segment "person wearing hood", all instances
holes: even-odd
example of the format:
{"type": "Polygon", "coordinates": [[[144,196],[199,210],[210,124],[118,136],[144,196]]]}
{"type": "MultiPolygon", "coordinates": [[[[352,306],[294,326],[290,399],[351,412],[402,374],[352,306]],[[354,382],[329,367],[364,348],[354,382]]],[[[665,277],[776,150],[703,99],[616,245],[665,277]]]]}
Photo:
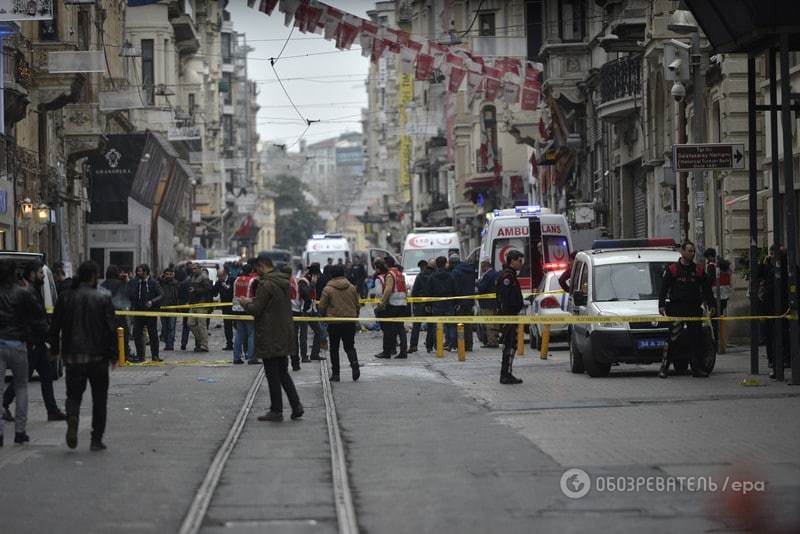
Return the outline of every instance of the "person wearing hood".
{"type": "Polygon", "coordinates": [[[255,332],[255,351],[254,358],[262,359],[268,384],[270,400],[270,408],[266,414],[257,418],[261,421],[283,422],[283,408],[282,389],[286,392],[291,408],[291,419],[297,419],[303,416],[304,411],[289,371],[289,356],[292,350],[294,326],[291,305],[289,274],[275,269],[272,259],[267,253],[260,253],[256,262],[256,269],[260,276],[255,298],[242,297],[238,300],[246,313],[254,316],[255,332]]]}
{"type": "MultiPolygon", "coordinates": [[[[321,314],[328,317],[355,318],[359,316],[360,307],[358,290],[346,279],[344,265],[334,265],[331,270],[332,279],[328,283],[323,290],[318,307],[321,314]]],[[[361,375],[354,342],[356,331],[356,322],[329,322],[328,327],[330,345],[331,371],[330,381],[338,382],[340,378],[339,353],[340,342],[343,346],[352,370],[352,378],[355,382],[361,375]]]]}

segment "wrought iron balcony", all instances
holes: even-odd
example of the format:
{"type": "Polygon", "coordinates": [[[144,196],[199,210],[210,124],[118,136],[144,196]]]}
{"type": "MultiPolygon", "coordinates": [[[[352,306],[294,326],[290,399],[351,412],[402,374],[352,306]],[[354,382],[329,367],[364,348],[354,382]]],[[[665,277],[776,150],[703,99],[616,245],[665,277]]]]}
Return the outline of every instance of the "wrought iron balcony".
{"type": "Polygon", "coordinates": [[[601,104],[603,104],[624,98],[639,95],[641,91],[641,57],[637,55],[631,55],[608,62],[600,68],[600,84],[601,104]]]}

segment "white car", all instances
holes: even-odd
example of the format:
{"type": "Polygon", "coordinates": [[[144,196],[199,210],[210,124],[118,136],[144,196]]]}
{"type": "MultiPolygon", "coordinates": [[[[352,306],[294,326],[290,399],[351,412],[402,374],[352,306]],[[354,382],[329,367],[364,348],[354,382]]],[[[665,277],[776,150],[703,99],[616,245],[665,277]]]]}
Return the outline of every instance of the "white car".
{"type": "MultiPolygon", "coordinates": [[[[670,322],[659,320],[658,300],[664,272],[668,265],[679,260],[680,255],[671,239],[627,240],[596,241],[592,249],[580,252],[576,255],[571,275],[568,308],[571,314],[578,316],[607,316],[607,322],[571,325],[569,337],[570,351],[570,370],[574,373],[586,373],[592,377],[607,376],[612,365],[621,363],[636,364],[660,363],[669,337],[670,322]],[[653,321],[631,322],[614,319],[622,316],[653,316],[653,321]]],[[[716,348],[710,324],[706,321],[703,325],[704,338],[697,341],[704,343],[706,352],[705,366],[710,373],[715,364],[716,348]]],[[[677,351],[670,356],[677,371],[684,371],[689,368],[688,351],[677,351]]]]}
{"type": "MultiPolygon", "coordinates": [[[[550,317],[567,317],[571,315],[568,310],[568,294],[562,290],[558,281],[564,270],[559,271],[548,271],[544,276],[538,288],[539,294],[532,299],[531,315],[550,317]]],[[[530,325],[530,347],[541,350],[541,340],[542,326],[535,324],[530,325]]],[[[567,324],[552,324],[550,328],[550,339],[566,339],[569,333],[567,324]]]]}

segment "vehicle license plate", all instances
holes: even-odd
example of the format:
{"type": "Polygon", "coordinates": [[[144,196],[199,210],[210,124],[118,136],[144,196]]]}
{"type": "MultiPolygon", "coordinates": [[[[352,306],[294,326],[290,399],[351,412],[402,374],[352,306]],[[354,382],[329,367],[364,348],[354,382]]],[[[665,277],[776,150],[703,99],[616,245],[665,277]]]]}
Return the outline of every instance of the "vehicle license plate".
{"type": "Polygon", "coordinates": [[[643,350],[654,349],[663,349],[666,345],[666,339],[641,339],[637,341],[637,349],[643,350]]]}

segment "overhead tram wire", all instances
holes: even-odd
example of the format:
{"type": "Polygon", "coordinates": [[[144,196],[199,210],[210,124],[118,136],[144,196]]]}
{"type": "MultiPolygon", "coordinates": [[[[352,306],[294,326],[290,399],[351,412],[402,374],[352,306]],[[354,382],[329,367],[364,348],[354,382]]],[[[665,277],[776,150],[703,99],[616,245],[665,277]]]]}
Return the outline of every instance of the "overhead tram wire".
{"type": "Polygon", "coordinates": [[[270,66],[275,77],[292,107],[302,121],[306,123],[306,128],[296,142],[299,143],[299,142],[313,123],[320,122],[317,120],[311,120],[304,116],[295,104],[280,77],[275,67],[275,65],[281,57],[290,39],[294,29],[294,25],[292,25],[289,33],[277,57],[269,58],[270,66]]]}

